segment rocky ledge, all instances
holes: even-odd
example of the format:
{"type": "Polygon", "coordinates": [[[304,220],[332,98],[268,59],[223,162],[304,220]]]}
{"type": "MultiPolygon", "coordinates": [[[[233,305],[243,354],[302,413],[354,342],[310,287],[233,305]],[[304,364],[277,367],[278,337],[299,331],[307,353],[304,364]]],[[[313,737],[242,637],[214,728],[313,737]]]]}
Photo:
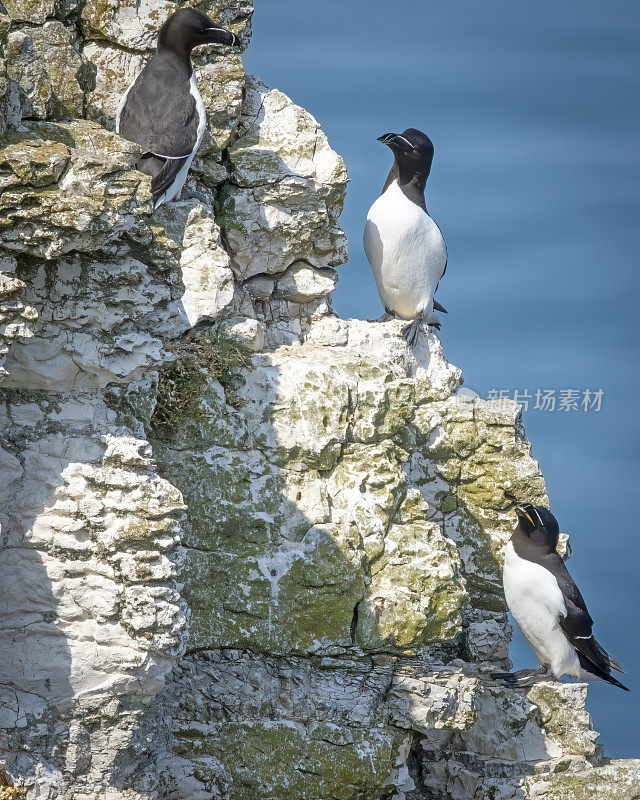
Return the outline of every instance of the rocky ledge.
{"type": "MultiPolygon", "coordinates": [[[[400,325],[341,320],[331,310],[331,295],[346,248],[338,221],[347,182],[345,167],[312,117],[281,93],[244,74],[241,59],[212,50],[199,55],[197,69],[210,127],[187,187],[192,197],[151,214],[148,180],[135,170],[137,149],[110,132],[119,96],[149,55],[158,26],[178,5],[168,0],[5,0],[0,17],[0,355],[4,360],[0,389],[0,797],[46,800],[301,800],[580,800],[593,797],[627,800],[640,796],[640,761],[609,761],[598,746],[584,707],[586,685],[543,683],[525,692],[499,687],[489,675],[508,666],[509,630],[500,577],[501,554],[515,522],[507,495],[544,503],[546,487],[523,431],[517,405],[497,413],[466,389],[432,332],[410,353],[399,334],[400,325]]],[[[194,3],[248,41],[251,6],[243,0],[204,0],[194,3]]]]}

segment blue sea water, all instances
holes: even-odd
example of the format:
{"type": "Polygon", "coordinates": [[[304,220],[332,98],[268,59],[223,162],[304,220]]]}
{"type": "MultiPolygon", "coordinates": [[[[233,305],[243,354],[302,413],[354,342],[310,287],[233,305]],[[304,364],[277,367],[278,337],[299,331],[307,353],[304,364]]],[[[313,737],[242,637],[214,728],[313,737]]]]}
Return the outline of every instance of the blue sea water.
{"type": "MultiPolygon", "coordinates": [[[[510,0],[332,0],[257,0],[253,42],[245,58],[249,70],[311,111],[348,164],[351,182],[342,222],[350,238],[350,262],[342,268],[334,305],[343,316],[370,318],[381,314],[380,302],[361,245],[364,215],[379,191],[390,165],[390,154],[375,138],[385,132],[418,126],[435,142],[435,159],[426,200],[447,241],[450,265],[437,297],[450,311],[440,335],[449,359],[463,368],[467,385],[485,397],[490,390],[555,390],[604,390],[601,411],[525,411],[525,426],[546,477],[553,511],[572,538],[573,555],[569,565],[596,622],[595,634],[627,669],[631,695],[607,685],[592,685],[588,704],[609,756],[640,756],[640,635],[637,628],[640,608],[640,414],[639,331],[640,233],[640,4],[635,0],[542,0],[527,4],[510,0]]],[[[517,666],[534,666],[537,659],[517,632],[511,650],[517,666]]]]}

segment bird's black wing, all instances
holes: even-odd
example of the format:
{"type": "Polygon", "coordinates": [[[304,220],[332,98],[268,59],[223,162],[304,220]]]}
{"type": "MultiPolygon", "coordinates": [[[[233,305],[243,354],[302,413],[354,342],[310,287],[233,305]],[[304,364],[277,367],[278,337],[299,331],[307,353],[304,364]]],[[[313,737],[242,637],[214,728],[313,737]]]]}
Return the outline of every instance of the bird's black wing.
{"type": "Polygon", "coordinates": [[[544,564],[553,574],[562,593],[566,609],[566,616],[560,616],[558,620],[560,627],[570,644],[593,665],[607,675],[613,669],[624,672],[620,666],[604,649],[597,641],[592,633],[593,621],[589,614],[583,597],[561,558],[557,553],[553,553],[544,564]]]}
{"type": "MultiPolygon", "coordinates": [[[[447,270],[448,262],[448,253],[446,259],[444,268],[442,273],[438,281],[434,294],[437,293],[439,286],[440,282],[445,275],[447,270]]],[[[438,303],[438,308],[436,308],[436,302],[434,299],[434,310],[438,310],[448,314],[447,310],[438,303]]],[[[446,251],[446,242],[445,244],[445,253],[446,251]]]]}
{"type": "MultiPolygon", "coordinates": [[[[439,280],[438,285],[439,287],[439,283],[445,275],[447,270],[448,264],[448,253],[447,255],[447,259],[446,259],[444,268],[439,280]]],[[[445,244],[445,251],[446,249],[446,242],[445,244]]]]}
{"type": "MultiPolygon", "coordinates": [[[[434,293],[438,290],[440,282],[445,275],[447,270],[448,262],[448,253],[446,259],[444,268],[436,286],[436,289],[434,293]]],[[[445,245],[445,252],[446,250],[446,243],[445,245]]]]}
{"type": "Polygon", "coordinates": [[[140,145],[145,153],[150,153],[157,156],[174,158],[187,157],[192,153],[196,145],[199,119],[195,98],[190,93],[189,78],[155,56],[143,70],[129,91],[120,115],[119,134],[140,145]]]}
{"type": "Polygon", "coordinates": [[[565,597],[565,603],[567,610],[566,617],[559,617],[559,624],[565,636],[572,646],[593,665],[608,674],[612,668],[621,672],[625,671],[608,654],[595,639],[592,632],[592,625],[589,615],[565,597]]]}

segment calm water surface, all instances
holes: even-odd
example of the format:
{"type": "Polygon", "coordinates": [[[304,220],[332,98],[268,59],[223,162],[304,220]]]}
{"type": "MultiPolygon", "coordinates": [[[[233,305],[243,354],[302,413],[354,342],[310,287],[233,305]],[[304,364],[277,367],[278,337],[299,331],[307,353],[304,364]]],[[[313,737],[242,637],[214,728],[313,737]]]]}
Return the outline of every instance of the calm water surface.
{"type": "MultiPolygon", "coordinates": [[[[350,261],[341,270],[335,305],[343,316],[377,317],[382,309],[361,245],[363,219],[390,169],[390,152],[375,141],[379,134],[412,126],[425,130],[435,142],[436,155],[427,193],[428,208],[446,235],[450,265],[437,297],[450,310],[441,336],[448,358],[463,368],[467,385],[484,396],[491,390],[604,389],[601,411],[525,411],[525,425],[547,480],[553,510],[563,530],[572,533],[573,556],[569,565],[595,618],[597,638],[627,667],[631,695],[604,684],[591,687],[589,706],[609,756],[640,756],[640,636],[638,632],[640,531],[639,299],[640,205],[640,4],[635,0],[542,0],[527,5],[509,0],[322,0],[257,0],[253,43],[246,56],[248,69],[311,111],[347,162],[351,183],[342,222],[350,237],[350,261]]],[[[535,657],[517,633],[511,651],[517,666],[534,666],[535,657]]]]}

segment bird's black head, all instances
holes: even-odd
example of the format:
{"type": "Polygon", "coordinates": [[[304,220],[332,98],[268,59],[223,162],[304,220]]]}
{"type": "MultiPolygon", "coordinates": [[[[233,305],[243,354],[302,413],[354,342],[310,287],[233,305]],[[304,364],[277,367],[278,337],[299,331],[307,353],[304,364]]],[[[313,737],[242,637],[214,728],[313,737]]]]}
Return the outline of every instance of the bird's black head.
{"type": "Polygon", "coordinates": [[[401,134],[389,133],[383,135],[377,139],[393,151],[402,182],[407,182],[415,176],[424,187],[431,169],[434,153],[433,143],[427,135],[417,129],[409,128],[401,134]]]}
{"type": "Polygon", "coordinates": [[[533,544],[550,551],[555,550],[558,542],[559,534],[559,525],[554,515],[547,509],[541,506],[534,506],[527,503],[517,505],[515,509],[518,520],[518,525],[516,532],[524,535],[533,544]]]}
{"type": "Polygon", "coordinates": [[[159,48],[168,48],[173,50],[179,55],[190,55],[192,49],[198,45],[214,43],[230,46],[236,46],[240,44],[239,38],[234,34],[215,24],[203,13],[195,9],[184,7],[175,12],[164,24],[160,31],[158,42],[159,48]]]}

